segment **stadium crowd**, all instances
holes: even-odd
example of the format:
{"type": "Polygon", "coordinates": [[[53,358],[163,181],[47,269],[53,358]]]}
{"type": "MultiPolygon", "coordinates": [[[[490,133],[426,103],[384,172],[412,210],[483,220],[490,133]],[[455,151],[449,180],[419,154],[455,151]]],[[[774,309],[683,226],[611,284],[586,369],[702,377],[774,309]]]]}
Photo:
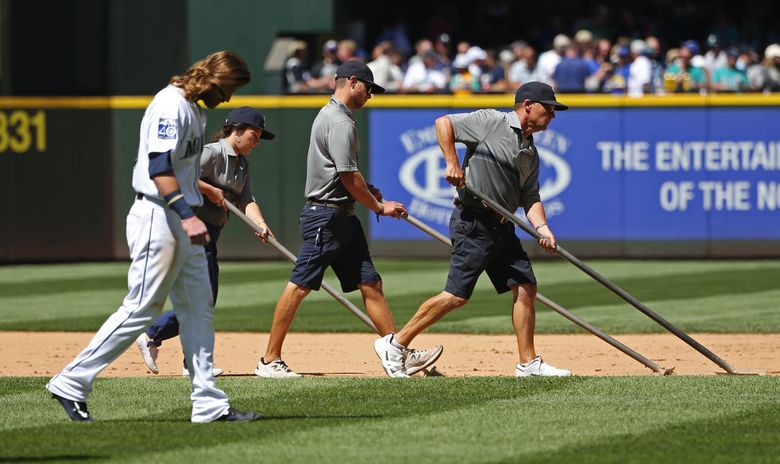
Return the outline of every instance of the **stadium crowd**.
{"type": "Polygon", "coordinates": [[[570,36],[562,33],[553,36],[550,49],[539,50],[521,38],[501,47],[485,48],[465,40],[455,40],[448,32],[417,40],[408,54],[402,51],[409,39],[399,34],[382,34],[369,52],[352,39],[327,40],[322,47],[320,56],[311,63],[307,42],[295,39],[290,43],[283,76],[285,93],[329,93],[333,91],[335,69],[344,61],[356,59],[366,62],[373,72],[377,83],[394,93],[484,93],[509,91],[528,81],[548,82],[560,93],[608,93],[633,95],[696,92],[780,92],[780,43],[771,43],[761,48],[740,41],[727,30],[683,41],[663,50],[659,37],[652,35],[641,37],[620,36],[614,40],[583,27],[570,36]]]}

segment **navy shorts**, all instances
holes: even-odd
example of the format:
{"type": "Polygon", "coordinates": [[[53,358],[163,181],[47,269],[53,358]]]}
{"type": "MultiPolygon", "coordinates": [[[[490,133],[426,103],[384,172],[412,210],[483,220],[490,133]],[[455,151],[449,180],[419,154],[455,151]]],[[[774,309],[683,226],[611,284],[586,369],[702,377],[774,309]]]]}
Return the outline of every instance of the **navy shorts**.
{"type": "Polygon", "coordinates": [[[313,290],[319,290],[326,269],[330,266],[340,281],[342,291],[349,292],[356,290],[359,284],[377,282],[382,280],[375,268],[370,256],[366,238],[359,220],[353,215],[348,215],[345,211],[330,207],[306,204],[300,214],[300,230],[303,241],[290,281],[298,286],[313,290]]]}
{"type": "Polygon", "coordinates": [[[497,217],[490,212],[455,208],[450,219],[450,234],[453,244],[449,273],[445,291],[462,298],[469,299],[482,272],[486,271],[497,293],[505,293],[518,284],[535,284],[536,280],[529,258],[514,230],[515,225],[510,222],[502,224],[497,217]]]}

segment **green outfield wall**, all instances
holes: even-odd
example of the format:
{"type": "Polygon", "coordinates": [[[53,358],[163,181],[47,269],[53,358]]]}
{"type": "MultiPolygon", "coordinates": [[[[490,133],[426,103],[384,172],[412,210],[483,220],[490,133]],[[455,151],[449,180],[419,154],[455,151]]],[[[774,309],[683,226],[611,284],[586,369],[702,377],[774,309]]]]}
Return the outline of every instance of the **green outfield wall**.
{"type": "MultiPolygon", "coordinates": [[[[116,96],[112,97],[0,97],[0,192],[6,201],[0,225],[0,263],[39,262],[125,259],[127,254],[124,232],[125,215],[133,199],[131,172],[137,151],[139,123],[150,96],[116,96]]],[[[327,102],[329,96],[236,96],[230,103],[208,113],[208,133],[216,131],[229,110],[245,104],[261,108],[266,115],[268,127],[278,135],[276,140],[262,142],[250,156],[253,189],[268,221],[279,240],[295,252],[299,244],[297,218],[302,204],[310,126],[320,107],[327,102]]],[[[780,256],[777,240],[742,240],[734,243],[739,245],[668,240],[663,242],[638,240],[630,244],[606,240],[575,240],[567,248],[584,256],[780,256]]],[[[384,131],[384,127],[369,127],[372,111],[391,109],[412,114],[422,108],[456,112],[472,108],[508,108],[512,95],[470,96],[417,96],[389,95],[374,98],[365,109],[356,113],[361,134],[362,148],[360,158],[361,170],[368,174],[372,160],[370,147],[371,131],[384,131]]],[[[565,101],[574,108],[602,108],[609,112],[643,107],[675,109],[704,107],[780,109],[780,96],[673,96],[636,99],[608,96],[568,95],[565,101]]],[[[230,221],[220,241],[220,256],[227,258],[268,258],[277,256],[274,250],[259,243],[240,222],[230,221]]],[[[376,255],[446,256],[447,251],[432,242],[417,240],[381,240],[372,245],[376,255]]],[[[365,210],[360,210],[365,225],[369,222],[365,210]]]]}

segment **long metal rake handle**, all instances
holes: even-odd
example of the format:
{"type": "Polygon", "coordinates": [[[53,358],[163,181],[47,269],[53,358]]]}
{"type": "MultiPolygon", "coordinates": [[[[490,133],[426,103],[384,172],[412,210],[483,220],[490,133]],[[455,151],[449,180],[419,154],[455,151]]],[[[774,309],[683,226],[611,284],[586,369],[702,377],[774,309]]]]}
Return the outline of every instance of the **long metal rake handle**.
{"type": "MultiPolygon", "coordinates": [[[[370,318],[339,292],[325,282],[322,282],[321,287],[375,332],[380,335],[378,330],[370,318]]],[[[234,205],[226,199],[224,202],[230,212],[256,233],[264,234],[264,229],[259,226],[255,223],[234,205]]],[[[297,260],[297,257],[280,243],[273,237],[269,235],[267,240],[269,244],[290,261],[294,264],[297,260]]]]}
{"type": "MultiPolygon", "coordinates": [[[[735,369],[728,363],[668,321],[653,311],[627,292],[584,263],[558,244],[556,250],[558,255],[568,261],[646,315],[730,374],[736,374],[735,369]]],[[[520,218],[485,195],[466,185],[465,190],[481,200],[485,206],[505,217],[538,241],[543,237],[532,227],[524,222],[520,218]]]]}
{"type": "MultiPolygon", "coordinates": [[[[656,373],[663,374],[671,373],[671,369],[667,370],[659,366],[651,360],[617,340],[608,334],[593,326],[570,311],[540,293],[537,292],[536,299],[572,322],[591,333],[650,369],[656,373]]],[[[452,247],[451,242],[442,234],[416,218],[410,215],[405,215],[404,219],[411,224],[449,247],[452,247]]]]}

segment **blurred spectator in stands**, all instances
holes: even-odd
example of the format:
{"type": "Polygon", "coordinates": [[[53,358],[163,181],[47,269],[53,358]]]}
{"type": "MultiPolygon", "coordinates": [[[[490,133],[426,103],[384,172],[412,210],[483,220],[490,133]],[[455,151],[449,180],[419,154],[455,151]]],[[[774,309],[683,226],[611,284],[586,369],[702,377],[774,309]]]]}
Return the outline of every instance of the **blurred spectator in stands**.
{"type": "Polygon", "coordinates": [[[750,87],[746,71],[737,68],[737,62],[739,55],[738,49],[732,47],[726,50],[726,57],[727,55],[726,65],[715,69],[712,75],[712,90],[720,92],[737,92],[744,91],[750,87]]]}
{"type": "Polygon", "coordinates": [[[764,54],[764,59],[762,65],[763,69],[757,82],[756,88],[764,92],[775,92],[780,91],[780,44],[774,43],[766,47],[764,54]]]}
{"type": "MultiPolygon", "coordinates": [[[[433,42],[429,39],[425,38],[418,40],[415,44],[415,52],[416,54],[408,59],[408,67],[412,67],[412,66],[422,62],[424,54],[429,51],[434,51],[434,47],[433,42]]],[[[438,64],[438,54],[436,54],[437,60],[438,64]]]]}
{"type": "Polygon", "coordinates": [[[764,71],[764,67],[761,64],[757,52],[748,46],[739,51],[739,57],[737,57],[737,69],[744,71],[748,78],[748,85],[753,93],[761,89],[758,83],[764,71]]]}
{"type": "Polygon", "coordinates": [[[288,57],[285,63],[284,81],[286,93],[301,93],[309,91],[309,82],[311,78],[309,71],[305,67],[307,52],[307,46],[305,42],[295,40],[288,45],[288,57]]]}
{"type": "Polygon", "coordinates": [[[549,84],[553,84],[553,74],[557,66],[561,62],[566,51],[571,46],[571,41],[567,35],[559,34],[553,38],[553,48],[539,55],[538,64],[541,81],[549,84]]]}
{"type": "Polygon", "coordinates": [[[640,96],[649,91],[652,91],[652,64],[650,60],[647,56],[647,45],[645,41],[638,39],[634,39],[630,44],[631,61],[629,68],[627,83],[627,93],[631,96],[640,96]]]}
{"type": "Polygon", "coordinates": [[[505,69],[503,65],[497,57],[496,49],[488,49],[484,51],[486,55],[481,67],[483,72],[480,76],[481,92],[501,92],[511,90],[506,76],[505,69]]]}
{"type": "Polygon", "coordinates": [[[453,62],[453,72],[452,77],[449,82],[449,90],[455,94],[466,94],[480,91],[480,81],[479,77],[473,75],[469,70],[470,61],[467,54],[458,54],[453,62]]]}
{"type": "Polygon", "coordinates": [[[706,41],[706,46],[707,50],[704,55],[704,66],[713,73],[717,69],[727,67],[727,56],[726,51],[723,47],[719,37],[715,34],[708,34],[706,41]]]}
{"type": "Polygon", "coordinates": [[[581,29],[574,34],[574,41],[579,47],[581,55],[590,68],[590,74],[596,73],[600,65],[596,59],[596,52],[595,45],[592,33],[586,29],[581,29]]]}
{"type": "Polygon", "coordinates": [[[692,62],[696,48],[693,47],[691,40],[683,43],[679,49],[677,58],[674,63],[669,64],[664,75],[664,86],[666,91],[673,92],[694,92],[707,91],[708,83],[704,68],[700,66],[695,66],[692,62]]]}
{"type": "MultiPolygon", "coordinates": [[[[498,59],[500,63],[504,69],[504,73],[508,82],[509,79],[509,72],[512,65],[516,61],[515,55],[510,48],[505,48],[500,51],[498,55],[498,59]]],[[[516,87],[510,87],[510,90],[514,90],[516,87]]]]}
{"type": "Polygon", "coordinates": [[[610,62],[612,49],[612,44],[610,40],[605,38],[597,39],[596,48],[596,53],[594,59],[600,64],[606,62],[610,62]]]}
{"type": "Polygon", "coordinates": [[[608,66],[605,74],[606,80],[601,89],[605,92],[616,94],[625,94],[627,91],[627,84],[631,60],[631,53],[629,47],[625,45],[615,44],[612,51],[610,60],[611,64],[611,70],[608,66]]]}
{"type": "Polygon", "coordinates": [[[336,53],[338,46],[338,42],[332,39],[325,42],[322,53],[323,53],[322,59],[314,64],[311,69],[311,79],[309,83],[310,89],[321,92],[331,92],[335,87],[335,76],[336,70],[340,64],[337,58],[336,53]]]}
{"type": "Polygon", "coordinates": [[[564,93],[582,93],[586,91],[585,85],[585,81],[591,73],[589,64],[582,58],[580,51],[580,45],[575,43],[570,45],[566,50],[562,59],[556,67],[552,77],[554,82],[553,86],[557,92],[564,93]]]}
{"type": "Polygon", "coordinates": [[[650,35],[645,40],[647,47],[647,55],[651,63],[651,73],[652,91],[658,94],[664,94],[663,77],[665,65],[660,42],[657,37],[650,35]]]}
{"type": "Polygon", "coordinates": [[[514,89],[525,83],[535,81],[543,81],[543,77],[537,64],[536,53],[535,49],[530,45],[523,48],[521,59],[517,60],[510,68],[509,77],[509,81],[514,89]]]}
{"type": "Polygon", "coordinates": [[[336,55],[337,61],[341,64],[353,59],[357,59],[359,57],[357,55],[358,47],[357,43],[351,39],[344,39],[339,41],[336,51],[336,55]]]}
{"type": "Polygon", "coordinates": [[[314,90],[321,92],[332,92],[335,88],[335,73],[339,65],[351,59],[357,59],[356,53],[358,48],[357,43],[351,39],[344,39],[337,42],[333,40],[327,41],[323,48],[323,59],[312,67],[311,73],[312,78],[309,82],[309,87],[314,90]]]}
{"type": "Polygon", "coordinates": [[[430,49],[423,53],[420,61],[410,64],[404,77],[401,90],[408,92],[434,92],[443,90],[447,88],[447,80],[445,74],[441,69],[437,69],[437,55],[434,50],[430,49]]]}
{"type": "Polygon", "coordinates": [[[510,49],[514,56],[513,62],[523,59],[524,49],[530,45],[527,42],[522,40],[514,40],[510,45],[510,49]]]}
{"type": "Polygon", "coordinates": [[[397,54],[391,42],[389,41],[383,41],[376,45],[373,50],[372,55],[373,60],[367,63],[373,74],[375,83],[389,91],[398,91],[403,80],[404,74],[400,67],[393,62],[393,56],[397,54]]]}
{"type": "Polygon", "coordinates": [[[438,55],[438,60],[444,68],[451,70],[452,66],[451,59],[452,50],[451,43],[451,39],[450,35],[446,33],[441,33],[437,38],[434,44],[434,49],[438,55]]]}
{"type": "Polygon", "coordinates": [[[484,70],[485,61],[487,57],[487,54],[485,50],[478,46],[471,46],[466,53],[466,55],[470,63],[469,66],[469,70],[471,74],[477,76],[481,76],[484,70]]]}
{"type": "Polygon", "coordinates": [[[760,82],[763,77],[764,68],[760,62],[760,58],[756,51],[753,48],[747,47],[742,49],[737,61],[737,68],[745,71],[748,78],[750,91],[759,91],[761,88],[760,82]]]}

